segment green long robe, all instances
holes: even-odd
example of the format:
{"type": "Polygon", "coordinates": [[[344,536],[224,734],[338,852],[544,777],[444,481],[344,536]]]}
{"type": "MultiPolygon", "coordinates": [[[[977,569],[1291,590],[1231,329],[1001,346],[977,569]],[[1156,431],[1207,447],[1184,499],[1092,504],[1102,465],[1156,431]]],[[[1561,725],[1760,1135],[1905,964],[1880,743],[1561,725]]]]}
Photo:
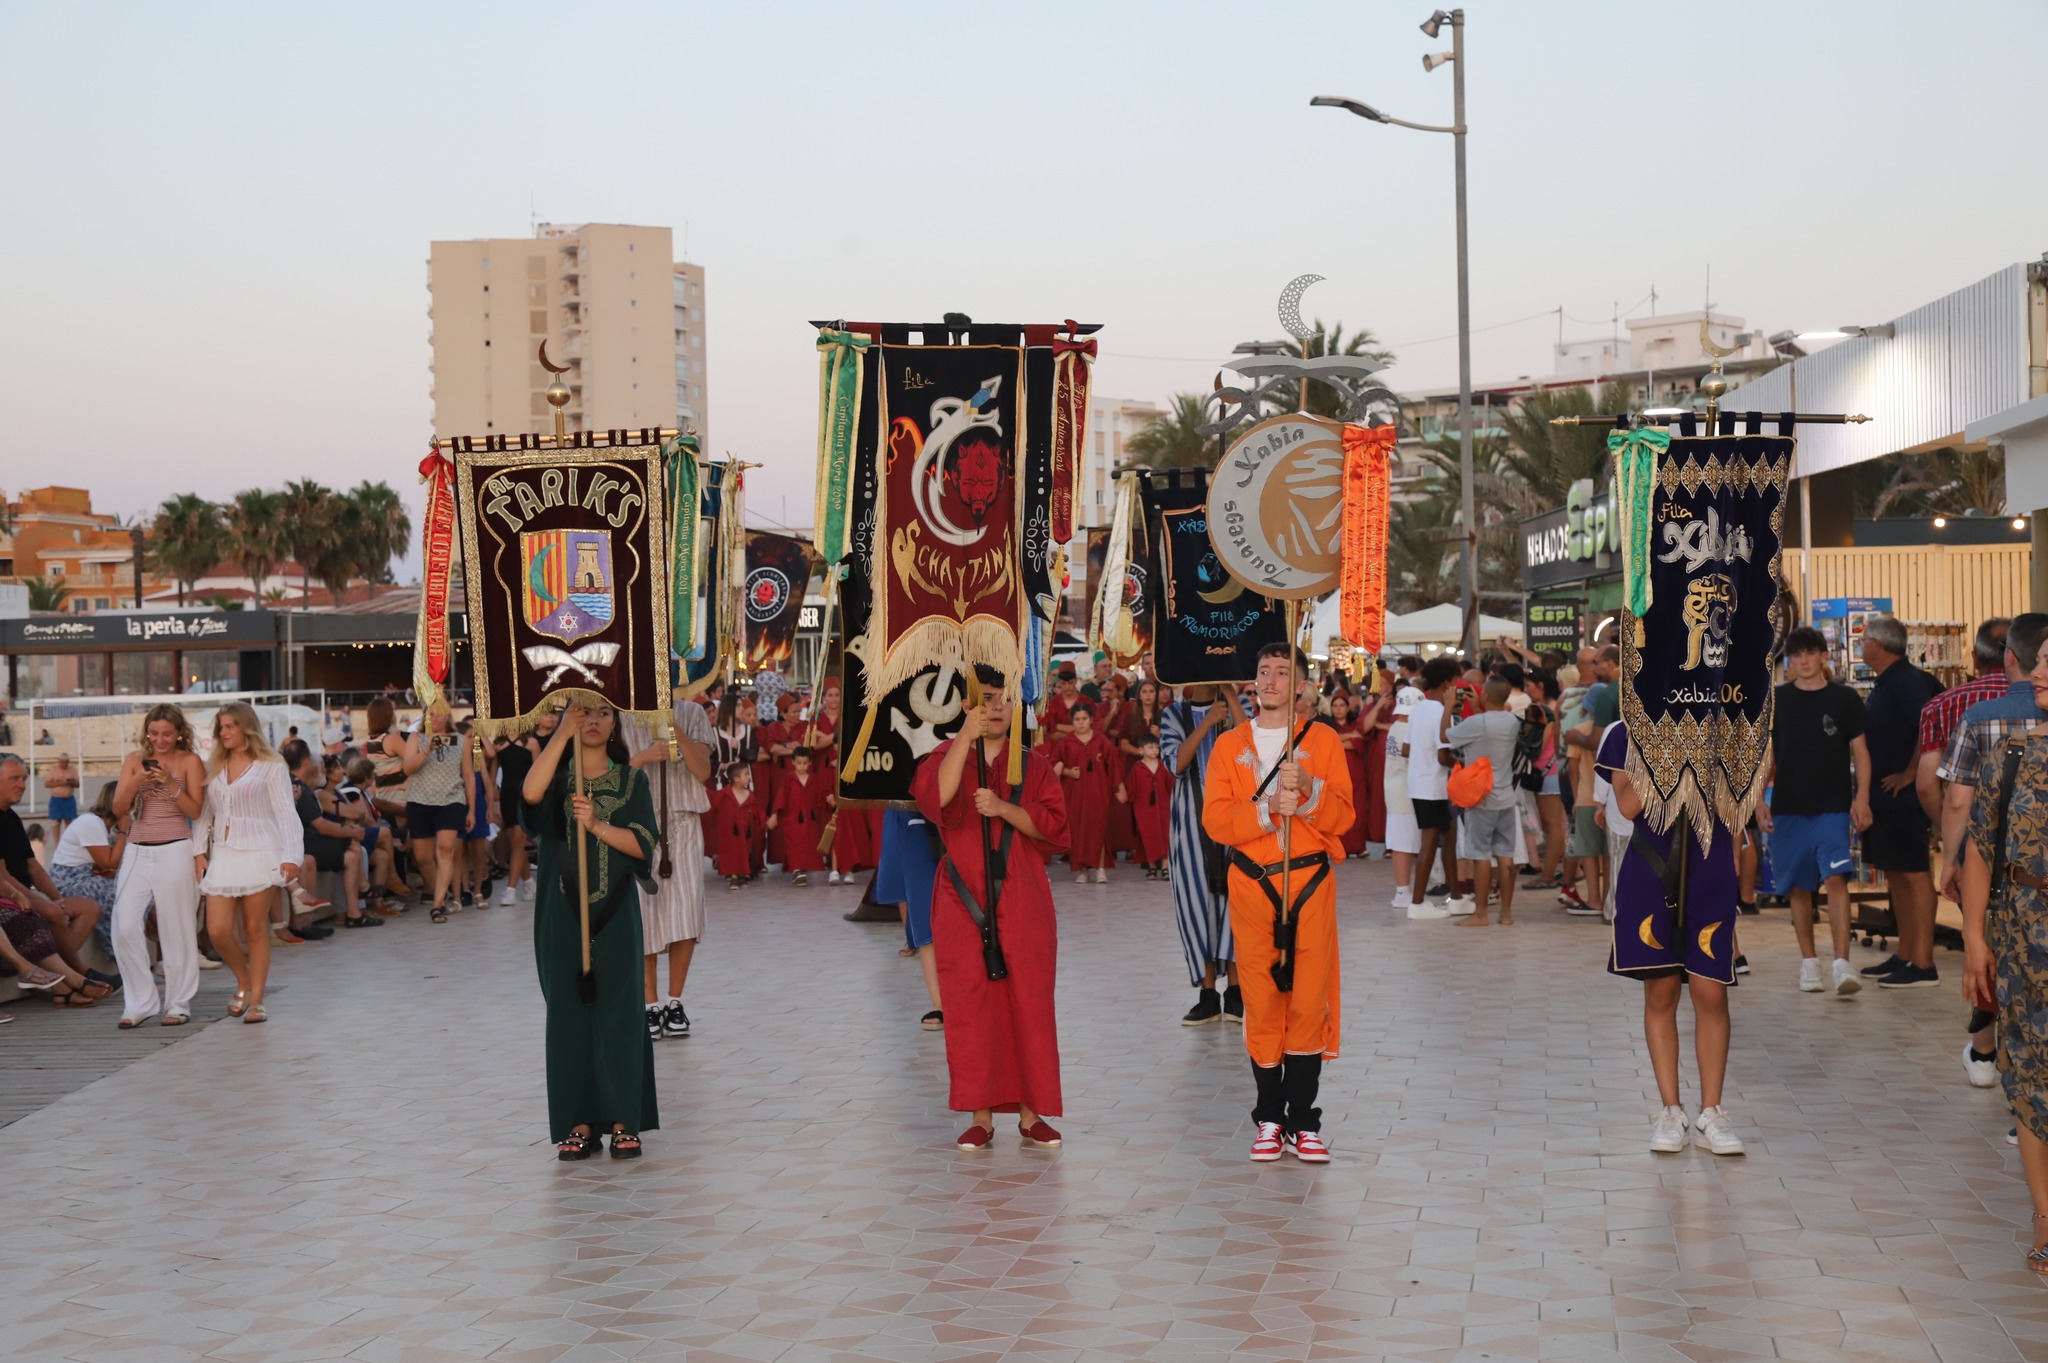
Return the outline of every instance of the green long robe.
{"type": "Polygon", "coordinates": [[[604,1134],[616,1123],[635,1133],[658,1127],[653,1051],[644,1016],[642,923],[638,895],[652,890],[647,857],[656,842],[655,817],[647,779],[637,768],[617,765],[586,784],[597,820],[633,832],[643,852],[639,859],[626,856],[593,837],[588,838],[594,1001],[582,997],[575,826],[567,813],[573,778],[565,763],[538,809],[537,885],[534,924],[537,971],[546,1005],[545,1052],[551,1139],[559,1144],[578,1123],[604,1134]]]}

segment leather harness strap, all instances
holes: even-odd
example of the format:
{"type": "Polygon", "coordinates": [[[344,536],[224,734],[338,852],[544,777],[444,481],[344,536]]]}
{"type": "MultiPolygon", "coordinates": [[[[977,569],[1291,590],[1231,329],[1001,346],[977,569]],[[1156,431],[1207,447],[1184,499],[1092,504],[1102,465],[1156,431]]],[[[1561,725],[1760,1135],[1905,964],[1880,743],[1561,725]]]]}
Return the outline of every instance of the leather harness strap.
{"type": "Polygon", "coordinates": [[[1251,879],[1269,899],[1274,911],[1274,943],[1277,955],[1270,969],[1277,988],[1282,993],[1292,993],[1296,938],[1301,911],[1315,892],[1331,874],[1331,862],[1327,853],[1318,851],[1267,865],[1259,863],[1235,847],[1229,849],[1230,864],[1251,879]],[[1295,893],[1290,913],[1273,879],[1284,871],[1311,869],[1315,871],[1295,893]]]}

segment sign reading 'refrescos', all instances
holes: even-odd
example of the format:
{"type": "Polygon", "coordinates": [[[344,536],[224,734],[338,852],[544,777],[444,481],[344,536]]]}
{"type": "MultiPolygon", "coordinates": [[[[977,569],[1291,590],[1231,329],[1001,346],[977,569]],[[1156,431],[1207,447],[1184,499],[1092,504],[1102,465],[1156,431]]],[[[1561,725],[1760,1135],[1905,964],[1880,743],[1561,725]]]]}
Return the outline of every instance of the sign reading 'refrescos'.
{"type": "Polygon", "coordinates": [[[1234,442],[1214,473],[1207,505],[1209,535],[1221,566],[1232,578],[1266,597],[1301,600],[1335,591],[1339,582],[1345,458],[1341,424],[1312,416],[1295,414],[1272,418],[1247,428],[1234,442]]]}

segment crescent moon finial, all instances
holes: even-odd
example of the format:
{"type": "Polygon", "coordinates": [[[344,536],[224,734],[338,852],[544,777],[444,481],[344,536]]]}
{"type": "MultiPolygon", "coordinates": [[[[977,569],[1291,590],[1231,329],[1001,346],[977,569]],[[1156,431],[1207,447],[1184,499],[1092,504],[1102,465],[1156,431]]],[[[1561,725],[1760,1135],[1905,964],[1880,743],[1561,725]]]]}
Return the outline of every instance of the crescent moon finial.
{"type": "Polygon", "coordinates": [[[1313,332],[1304,324],[1300,310],[1300,301],[1307,288],[1325,278],[1315,274],[1304,274],[1290,281],[1281,293],[1278,306],[1279,320],[1290,335],[1299,342],[1305,342],[1313,332]]]}
{"type": "Polygon", "coordinates": [[[569,366],[552,364],[549,359],[547,353],[547,343],[544,338],[539,344],[539,363],[550,372],[558,374],[567,372],[569,366]]]}

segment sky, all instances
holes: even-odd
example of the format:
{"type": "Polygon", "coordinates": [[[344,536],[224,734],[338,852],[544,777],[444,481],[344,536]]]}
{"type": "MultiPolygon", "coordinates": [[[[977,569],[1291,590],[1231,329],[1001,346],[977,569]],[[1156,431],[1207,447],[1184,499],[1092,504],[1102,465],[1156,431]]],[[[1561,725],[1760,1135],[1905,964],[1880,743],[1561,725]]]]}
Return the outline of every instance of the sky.
{"type": "MultiPolygon", "coordinates": [[[[532,221],[666,224],[706,272],[709,448],[757,461],[751,519],[809,524],[817,382],[809,318],[1099,321],[1098,394],[1156,400],[1206,388],[1235,342],[1278,336],[1275,300],[1290,277],[1316,272],[1305,314],[1369,330],[1396,350],[1396,389],[1456,381],[1452,141],[1307,106],[1313,94],[1350,94],[1417,123],[1450,122],[1451,70],[1423,73],[1425,4],[1415,3],[892,3],[584,4],[0,4],[0,173],[9,204],[0,221],[0,486],[85,485],[101,510],[138,515],[178,492],[382,478],[412,497],[431,425],[426,260],[431,240],[528,235],[532,221]]],[[[1728,0],[1710,7],[1656,0],[1478,0],[1467,7],[1472,307],[1476,380],[1548,373],[1556,339],[1606,335],[1614,313],[1697,310],[1704,298],[1768,331],[1881,321],[2048,248],[2048,178],[2038,174],[2037,70],[2048,14],[2040,0],[1932,6],[1913,0],[1728,0]]]]}

